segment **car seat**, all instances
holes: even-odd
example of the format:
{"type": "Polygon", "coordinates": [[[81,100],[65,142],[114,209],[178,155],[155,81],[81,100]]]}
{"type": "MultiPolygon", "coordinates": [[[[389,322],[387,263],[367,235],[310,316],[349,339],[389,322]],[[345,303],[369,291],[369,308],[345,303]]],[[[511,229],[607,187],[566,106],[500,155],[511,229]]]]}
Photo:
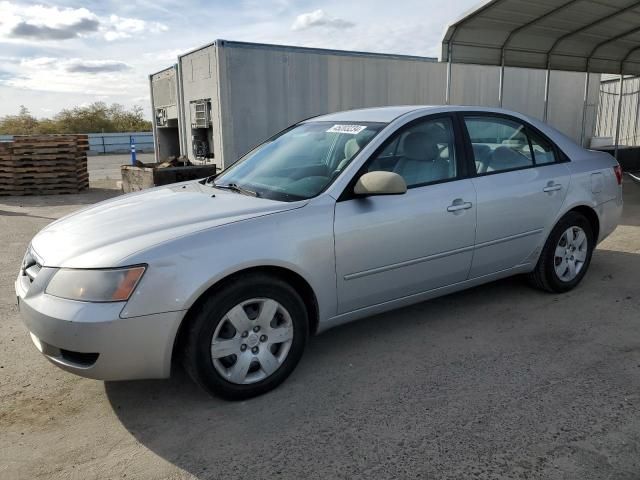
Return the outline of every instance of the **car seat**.
{"type": "Polygon", "coordinates": [[[438,146],[436,142],[428,132],[411,132],[405,138],[403,144],[403,156],[396,165],[394,172],[399,174],[404,178],[407,185],[412,185],[431,182],[447,178],[449,177],[449,161],[440,158],[438,146]]]}
{"type": "Polygon", "coordinates": [[[501,146],[494,150],[489,164],[486,170],[488,172],[506,170],[528,166],[532,166],[533,162],[529,158],[509,147],[501,146]]]}

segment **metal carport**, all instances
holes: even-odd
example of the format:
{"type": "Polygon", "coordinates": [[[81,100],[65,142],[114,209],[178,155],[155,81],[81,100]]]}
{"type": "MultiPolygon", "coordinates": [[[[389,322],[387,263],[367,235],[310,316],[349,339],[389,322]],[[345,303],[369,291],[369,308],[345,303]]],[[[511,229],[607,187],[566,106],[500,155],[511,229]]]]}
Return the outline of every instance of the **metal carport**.
{"type": "MultiPolygon", "coordinates": [[[[620,75],[621,92],[625,75],[640,75],[640,1],[620,0],[544,0],[540,1],[518,0],[488,0],[475,8],[447,27],[442,43],[442,60],[449,63],[447,85],[447,102],[450,98],[451,72],[451,63],[467,63],[500,66],[500,105],[502,103],[505,66],[512,67],[546,69],[546,82],[543,120],[547,120],[550,70],[563,70],[585,72],[585,101],[580,141],[584,142],[585,118],[589,73],[604,73],[620,75]]],[[[620,94],[615,138],[616,156],[619,142],[620,119],[620,94]]]]}

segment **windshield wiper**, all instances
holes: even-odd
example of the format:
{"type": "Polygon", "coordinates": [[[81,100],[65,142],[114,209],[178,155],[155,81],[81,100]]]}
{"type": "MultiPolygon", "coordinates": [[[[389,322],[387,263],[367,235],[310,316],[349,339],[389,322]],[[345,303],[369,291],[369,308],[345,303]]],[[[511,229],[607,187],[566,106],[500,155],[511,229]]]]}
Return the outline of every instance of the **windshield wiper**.
{"type": "Polygon", "coordinates": [[[239,193],[255,197],[259,197],[259,194],[257,192],[241,187],[234,183],[230,183],[225,185],[213,183],[214,188],[227,189],[239,193]]]}

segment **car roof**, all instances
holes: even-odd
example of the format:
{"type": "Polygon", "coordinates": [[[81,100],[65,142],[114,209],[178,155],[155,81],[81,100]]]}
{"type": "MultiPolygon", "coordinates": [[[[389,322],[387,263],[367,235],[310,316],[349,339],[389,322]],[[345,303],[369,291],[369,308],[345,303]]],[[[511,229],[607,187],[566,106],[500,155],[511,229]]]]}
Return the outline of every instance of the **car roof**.
{"type": "Polygon", "coordinates": [[[359,109],[332,113],[311,118],[305,122],[325,121],[346,122],[373,122],[390,123],[400,117],[410,113],[420,114],[454,112],[475,112],[503,114],[526,121],[540,130],[548,136],[564,151],[571,156],[581,151],[581,147],[564,134],[547,124],[533,117],[518,112],[496,107],[457,105],[404,105],[402,106],[390,106],[359,109]]]}
{"type": "Polygon", "coordinates": [[[416,110],[425,109],[436,108],[438,107],[422,106],[391,106],[368,108],[336,112],[323,115],[309,119],[308,121],[349,121],[372,122],[381,122],[388,123],[401,116],[416,110]]]}
{"type": "Polygon", "coordinates": [[[401,105],[397,106],[388,106],[357,109],[326,114],[308,119],[307,121],[349,121],[372,122],[380,122],[389,123],[399,117],[412,112],[429,113],[449,112],[458,111],[496,113],[501,113],[522,118],[527,118],[529,117],[520,113],[501,108],[481,106],[459,105],[401,105]]]}

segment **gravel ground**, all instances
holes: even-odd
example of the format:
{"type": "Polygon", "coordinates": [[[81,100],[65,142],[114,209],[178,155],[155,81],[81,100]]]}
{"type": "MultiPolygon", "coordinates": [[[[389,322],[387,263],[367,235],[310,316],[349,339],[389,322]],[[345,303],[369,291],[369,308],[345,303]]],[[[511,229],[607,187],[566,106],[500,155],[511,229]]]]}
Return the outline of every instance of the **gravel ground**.
{"type": "Polygon", "coordinates": [[[116,190],[94,189],[79,195],[0,199],[0,479],[134,478],[149,479],[313,478],[530,479],[640,479],[640,187],[627,182],[625,216],[619,229],[596,250],[590,271],[579,288],[562,296],[533,291],[520,279],[508,279],[334,329],[311,340],[309,348],[293,376],[274,392],[246,402],[232,403],[209,397],[193,385],[178,368],[171,380],[105,383],[76,377],[52,366],[34,349],[16,310],[12,282],[29,239],[50,221],[83,206],[118,194],[116,190]]]}

